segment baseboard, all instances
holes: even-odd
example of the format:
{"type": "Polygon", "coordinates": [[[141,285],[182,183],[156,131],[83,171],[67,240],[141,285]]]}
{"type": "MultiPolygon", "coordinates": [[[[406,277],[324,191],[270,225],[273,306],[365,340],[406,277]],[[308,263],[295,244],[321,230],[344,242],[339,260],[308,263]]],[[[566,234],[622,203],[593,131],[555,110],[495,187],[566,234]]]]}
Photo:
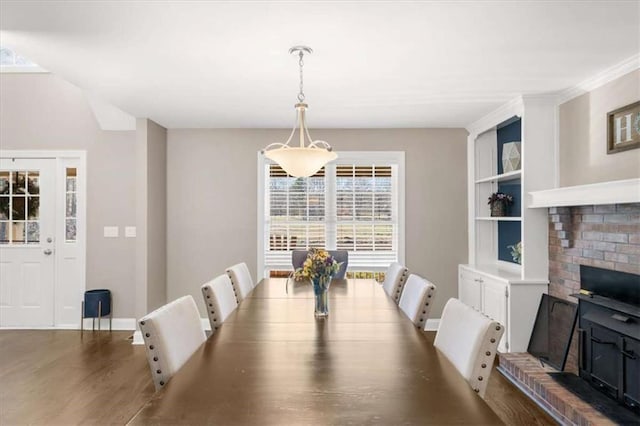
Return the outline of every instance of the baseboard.
{"type": "Polygon", "coordinates": [[[424,330],[427,331],[437,331],[439,327],[439,325],[440,319],[438,318],[436,319],[427,319],[424,330]]]}
{"type": "MultiPolygon", "coordinates": [[[[73,324],[61,324],[53,326],[30,326],[18,327],[16,326],[0,327],[0,330],[24,330],[28,329],[35,330],[80,330],[80,324],[75,323],[73,324]]],[[[135,318],[112,318],[112,331],[132,331],[136,329],[136,322],[135,318]]],[[[103,331],[109,331],[109,318],[103,318],[99,328],[103,331]]],[[[84,321],[84,330],[92,330],[92,319],[87,317],[84,321]]],[[[96,319],[95,330],[98,330],[98,321],[96,319]]]]}

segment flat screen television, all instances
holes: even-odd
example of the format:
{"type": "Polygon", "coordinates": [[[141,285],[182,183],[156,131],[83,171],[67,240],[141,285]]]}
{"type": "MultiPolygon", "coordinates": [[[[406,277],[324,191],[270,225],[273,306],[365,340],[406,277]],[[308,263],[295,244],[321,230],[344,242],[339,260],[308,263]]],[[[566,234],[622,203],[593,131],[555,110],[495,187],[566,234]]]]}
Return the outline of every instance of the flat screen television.
{"type": "Polygon", "coordinates": [[[528,352],[537,358],[543,363],[548,365],[560,371],[564,369],[577,317],[577,304],[551,296],[543,294],[536,317],[528,348],[528,352]]]}

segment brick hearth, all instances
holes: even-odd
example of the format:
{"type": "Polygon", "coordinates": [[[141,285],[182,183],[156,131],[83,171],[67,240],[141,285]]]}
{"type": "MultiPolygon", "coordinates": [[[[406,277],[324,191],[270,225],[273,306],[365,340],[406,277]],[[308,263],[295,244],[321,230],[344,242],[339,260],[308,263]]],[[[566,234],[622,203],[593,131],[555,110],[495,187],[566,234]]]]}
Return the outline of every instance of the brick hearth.
{"type": "Polygon", "coordinates": [[[500,355],[500,371],[511,379],[517,381],[518,385],[533,399],[563,424],[571,424],[583,426],[595,426],[616,425],[614,423],[588,404],[553,380],[547,373],[556,371],[548,367],[542,367],[539,361],[527,353],[506,353],[500,355]]]}
{"type": "MultiPolygon", "coordinates": [[[[580,265],[587,265],[602,268],[640,274],[640,203],[549,208],[549,294],[576,303],[576,299],[570,296],[580,291],[580,265]]],[[[614,424],[591,406],[553,380],[547,373],[555,371],[551,368],[541,366],[540,362],[527,353],[500,354],[500,370],[509,378],[515,382],[539,404],[564,424],[587,425],[605,425],[614,424]]],[[[578,339],[577,333],[573,336],[565,371],[578,375],[578,339]]]]}

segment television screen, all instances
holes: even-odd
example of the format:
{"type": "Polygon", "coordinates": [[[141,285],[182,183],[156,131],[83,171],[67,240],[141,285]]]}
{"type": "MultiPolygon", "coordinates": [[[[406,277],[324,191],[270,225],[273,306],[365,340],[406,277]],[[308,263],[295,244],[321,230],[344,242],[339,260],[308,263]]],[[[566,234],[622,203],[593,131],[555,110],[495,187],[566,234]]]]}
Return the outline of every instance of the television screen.
{"type": "Polygon", "coordinates": [[[539,359],[540,361],[553,367],[561,372],[564,368],[575,325],[577,316],[577,304],[560,299],[556,297],[543,294],[538,311],[528,347],[528,352],[539,359]]]}

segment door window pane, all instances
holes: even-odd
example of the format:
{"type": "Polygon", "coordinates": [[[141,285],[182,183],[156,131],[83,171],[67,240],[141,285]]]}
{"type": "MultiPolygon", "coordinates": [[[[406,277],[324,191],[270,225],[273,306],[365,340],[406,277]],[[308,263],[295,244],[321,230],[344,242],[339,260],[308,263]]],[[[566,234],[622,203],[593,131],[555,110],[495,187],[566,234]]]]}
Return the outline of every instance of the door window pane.
{"type": "Polygon", "coordinates": [[[0,194],[9,194],[9,183],[10,179],[8,171],[0,171],[0,194]]]}
{"type": "Polygon", "coordinates": [[[39,219],[39,214],[40,198],[37,196],[31,196],[27,198],[27,218],[30,220],[35,220],[39,219]]]}
{"type": "Polygon", "coordinates": [[[77,168],[66,168],[66,180],[65,184],[66,192],[65,201],[66,199],[65,218],[65,238],[66,242],[75,242],[77,238],[77,218],[76,220],[77,212],[77,168]]]}
{"type": "Polygon", "coordinates": [[[27,222],[27,243],[40,243],[39,222],[35,221],[34,221],[31,221],[27,222]]]}
{"type": "Polygon", "coordinates": [[[14,194],[24,194],[26,191],[26,171],[17,171],[11,173],[11,192],[14,194]]]}
{"type": "Polygon", "coordinates": [[[29,171],[27,175],[27,190],[29,194],[39,194],[39,172],[37,171],[29,171]]]}
{"type": "Polygon", "coordinates": [[[12,241],[10,242],[14,243],[23,244],[25,241],[25,222],[17,222],[13,221],[11,226],[12,230],[12,241]]]}

